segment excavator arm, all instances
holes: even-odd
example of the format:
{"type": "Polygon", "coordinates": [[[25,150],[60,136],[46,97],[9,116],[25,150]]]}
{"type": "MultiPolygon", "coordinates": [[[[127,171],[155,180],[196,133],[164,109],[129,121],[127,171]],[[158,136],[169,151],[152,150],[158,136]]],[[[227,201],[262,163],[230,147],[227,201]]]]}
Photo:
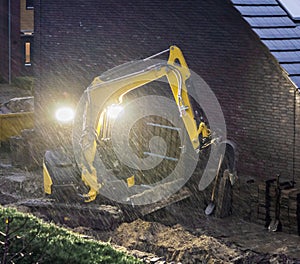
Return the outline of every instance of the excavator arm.
{"type": "Polygon", "coordinates": [[[138,62],[138,67],[131,67],[127,65],[128,69],[137,68],[129,71],[122,75],[114,74],[119,71],[110,72],[102,77],[96,77],[85,92],[86,98],[84,108],[82,134],[80,135],[81,159],[78,165],[81,169],[81,175],[83,182],[90,188],[89,192],[85,196],[87,202],[93,201],[97,195],[101,186],[97,179],[97,171],[93,165],[97,149],[97,141],[101,132],[104,128],[104,119],[103,114],[109,105],[122,103],[122,99],[125,94],[131,91],[163,77],[166,77],[178,108],[178,113],[182,119],[193,147],[196,150],[199,146],[197,127],[192,106],[190,101],[186,83],[191,74],[180,48],[172,45],[169,49],[156,55],[159,55],[165,52],[169,52],[169,57],[167,62],[151,60],[157,56],[155,55],[138,62]]]}

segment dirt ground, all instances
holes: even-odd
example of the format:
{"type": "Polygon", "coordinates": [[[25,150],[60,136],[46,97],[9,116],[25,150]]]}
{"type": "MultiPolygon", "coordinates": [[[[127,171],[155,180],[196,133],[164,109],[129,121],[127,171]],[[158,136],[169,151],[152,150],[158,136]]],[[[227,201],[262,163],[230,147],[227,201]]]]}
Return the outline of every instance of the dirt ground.
{"type": "MultiPolygon", "coordinates": [[[[74,231],[96,239],[112,243],[115,247],[139,258],[145,263],[268,263],[300,263],[300,237],[282,232],[269,232],[262,226],[244,221],[236,216],[232,216],[221,219],[204,214],[203,205],[193,198],[189,198],[145,217],[121,224],[113,230],[97,230],[83,225],[71,226],[74,231]]],[[[0,148],[0,204],[6,206],[14,206],[23,211],[29,212],[32,210],[19,205],[24,200],[43,197],[42,181],[42,172],[41,168],[34,171],[24,170],[11,166],[11,161],[7,146],[2,144],[0,148]]],[[[0,103],[19,95],[23,92],[16,89],[7,93],[7,87],[0,86],[0,103]]],[[[52,220],[36,210],[34,214],[46,220],[52,220]]]]}
{"type": "MultiPolygon", "coordinates": [[[[71,227],[74,231],[100,240],[109,242],[119,249],[123,250],[141,259],[145,263],[273,263],[300,263],[300,237],[280,232],[270,233],[261,226],[246,222],[235,217],[229,217],[221,219],[205,215],[200,205],[195,204],[192,198],[173,205],[140,219],[127,223],[123,223],[113,230],[102,231],[83,226],[71,227]]],[[[30,212],[30,209],[18,206],[19,202],[29,199],[42,197],[42,170],[28,171],[15,168],[10,165],[9,157],[1,150],[0,161],[0,204],[7,206],[17,206],[20,210],[30,212]]],[[[46,216],[36,211],[33,213],[49,221],[46,216]]]]}

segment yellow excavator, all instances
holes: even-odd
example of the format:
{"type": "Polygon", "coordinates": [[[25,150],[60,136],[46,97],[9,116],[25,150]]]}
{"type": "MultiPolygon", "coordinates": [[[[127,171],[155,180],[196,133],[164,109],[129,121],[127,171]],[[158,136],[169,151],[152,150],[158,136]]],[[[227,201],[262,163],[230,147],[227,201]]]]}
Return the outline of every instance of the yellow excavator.
{"type": "MultiPolygon", "coordinates": [[[[49,197],[65,203],[82,202],[94,204],[98,201],[109,200],[132,207],[143,207],[144,214],[154,211],[171,203],[184,199],[191,195],[190,190],[186,187],[186,183],[198,165],[199,151],[200,145],[199,141],[197,115],[200,110],[195,111],[195,103],[189,94],[190,80],[191,74],[181,50],[172,45],[169,49],[145,59],[127,63],[112,69],[97,77],[93,81],[84,93],[77,107],[75,117],[72,122],[73,128],[72,145],[64,146],[59,150],[51,151],[46,151],[43,164],[44,192],[49,197]],[[168,61],[157,60],[156,57],[169,52],[168,61]],[[146,91],[152,91],[152,95],[138,94],[139,90],[146,91]],[[120,137],[115,142],[113,137],[120,137]],[[124,139],[124,131],[128,140],[124,139]],[[123,158],[125,165],[121,163],[123,158]],[[134,161],[130,163],[129,158],[134,161]]],[[[234,153],[230,154],[226,167],[234,175],[235,167],[234,153]]],[[[221,144],[220,138],[212,136],[204,147],[221,144]]],[[[214,175],[205,187],[214,179],[214,175]]],[[[219,154],[219,158],[227,156],[219,154]]],[[[220,164],[218,159],[215,164],[220,164]]],[[[201,116],[205,115],[204,111],[201,116]]]]}

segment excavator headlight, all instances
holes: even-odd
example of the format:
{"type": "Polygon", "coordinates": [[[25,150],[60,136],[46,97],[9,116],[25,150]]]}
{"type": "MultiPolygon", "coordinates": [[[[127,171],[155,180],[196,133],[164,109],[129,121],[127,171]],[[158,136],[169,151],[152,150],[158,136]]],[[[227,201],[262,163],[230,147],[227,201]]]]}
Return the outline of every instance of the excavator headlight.
{"type": "Polygon", "coordinates": [[[58,121],[62,123],[67,123],[71,122],[74,118],[75,114],[74,110],[70,107],[62,107],[56,110],[58,111],[55,112],[55,116],[58,121]]]}
{"type": "Polygon", "coordinates": [[[114,104],[110,105],[107,109],[107,116],[111,119],[116,119],[120,113],[124,110],[122,106],[117,104],[114,104]]]}

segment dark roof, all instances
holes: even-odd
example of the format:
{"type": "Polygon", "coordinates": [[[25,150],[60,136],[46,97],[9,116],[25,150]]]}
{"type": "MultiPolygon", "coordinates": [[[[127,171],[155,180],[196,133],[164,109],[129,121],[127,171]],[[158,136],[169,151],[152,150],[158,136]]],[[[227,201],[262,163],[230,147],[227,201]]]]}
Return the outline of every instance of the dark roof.
{"type": "Polygon", "coordinates": [[[261,40],[268,48],[283,68],[288,74],[291,80],[294,82],[298,89],[300,89],[300,25],[296,23],[289,15],[286,10],[282,7],[278,1],[274,0],[231,0],[234,6],[241,14],[261,40]]]}

